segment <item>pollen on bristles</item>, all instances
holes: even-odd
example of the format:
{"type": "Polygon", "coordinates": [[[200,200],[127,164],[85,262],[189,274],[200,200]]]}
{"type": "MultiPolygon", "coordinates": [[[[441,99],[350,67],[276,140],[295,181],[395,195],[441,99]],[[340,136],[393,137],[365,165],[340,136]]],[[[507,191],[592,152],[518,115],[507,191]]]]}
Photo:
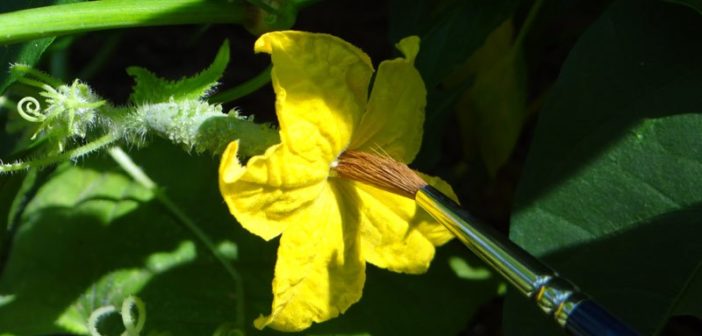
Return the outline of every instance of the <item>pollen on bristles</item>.
{"type": "Polygon", "coordinates": [[[337,165],[333,168],[339,176],[363,183],[412,199],[414,199],[418,190],[428,184],[405,164],[397,161],[387,155],[375,154],[359,151],[345,151],[338,159],[337,165]]]}

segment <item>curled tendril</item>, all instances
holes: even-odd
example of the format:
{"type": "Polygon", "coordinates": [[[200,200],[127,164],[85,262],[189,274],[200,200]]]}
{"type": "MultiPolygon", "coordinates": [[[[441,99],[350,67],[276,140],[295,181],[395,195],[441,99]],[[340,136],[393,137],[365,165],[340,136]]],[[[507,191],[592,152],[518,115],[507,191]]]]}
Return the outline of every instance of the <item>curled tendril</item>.
{"type": "Polygon", "coordinates": [[[103,336],[98,330],[97,326],[100,321],[107,316],[117,311],[115,307],[111,305],[103,306],[98,308],[92,312],[88,320],[88,330],[91,336],[103,336]]]}
{"type": "Polygon", "coordinates": [[[121,315],[123,324],[126,330],[120,336],[139,336],[143,328],[146,321],[146,310],[143,301],[137,297],[133,296],[129,296],[122,302],[121,311],[118,312],[116,307],[112,305],[103,306],[98,308],[92,312],[88,320],[88,330],[91,336],[103,336],[98,329],[97,326],[100,321],[109,315],[116,313],[121,315]],[[136,309],[136,319],[133,313],[132,309],[136,309]]]}
{"type": "Polygon", "coordinates": [[[146,310],[143,301],[134,296],[129,296],[123,301],[121,313],[124,326],[126,330],[124,334],[126,336],[139,335],[144,326],[146,319],[146,310]],[[135,308],[137,313],[136,322],[131,308],[135,308]]]}
{"type": "Polygon", "coordinates": [[[26,120],[31,122],[35,122],[39,123],[44,121],[47,117],[41,113],[41,105],[37,99],[33,97],[29,96],[21,99],[17,104],[17,110],[21,117],[26,120]]]}

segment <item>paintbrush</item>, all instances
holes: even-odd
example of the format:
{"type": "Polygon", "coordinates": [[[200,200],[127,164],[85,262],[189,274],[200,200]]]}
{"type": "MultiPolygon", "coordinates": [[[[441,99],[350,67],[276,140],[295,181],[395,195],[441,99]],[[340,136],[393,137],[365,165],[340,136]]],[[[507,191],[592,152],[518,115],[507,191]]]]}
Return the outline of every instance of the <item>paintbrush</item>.
{"type": "Polygon", "coordinates": [[[363,183],[415,200],[417,204],[445,226],[472,251],[499,273],[520,292],[536,302],[539,308],[548,315],[553,317],[562,328],[574,335],[639,335],[637,333],[583,293],[574,285],[560,276],[553,270],[491,227],[484,224],[442,193],[428,184],[405,164],[398,162],[386,155],[354,151],[346,151],[338,159],[334,168],[339,176],[363,183]]]}

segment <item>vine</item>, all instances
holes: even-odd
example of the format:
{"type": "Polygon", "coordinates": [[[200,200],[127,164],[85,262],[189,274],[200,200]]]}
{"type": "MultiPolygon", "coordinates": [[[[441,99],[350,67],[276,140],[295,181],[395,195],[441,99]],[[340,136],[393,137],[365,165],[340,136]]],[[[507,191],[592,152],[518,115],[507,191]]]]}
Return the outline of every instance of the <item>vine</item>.
{"type": "Polygon", "coordinates": [[[189,151],[219,153],[233,140],[240,139],[242,157],[248,157],[262,152],[271,145],[279,141],[277,131],[269,125],[254,123],[253,118],[241,115],[235,108],[226,113],[220,104],[211,104],[203,99],[212,89],[223,72],[229,59],[228,43],[224,42],[212,65],[198,75],[173,82],[161,79],[142,68],[130,68],[128,72],[135,77],[136,83],[132,96],[132,105],[125,107],[115,106],[99,96],[87,84],[76,79],[70,85],[64,84],[46,74],[21,64],[12,65],[11,72],[18,77],[18,82],[40,90],[37,94],[44,102],[32,96],[20,98],[16,109],[21,118],[29,123],[38,125],[29,139],[36,141],[47,141],[50,145],[37,158],[9,163],[0,163],[0,174],[42,167],[67,160],[73,160],[120,142],[130,147],[142,147],[153,135],[165,138],[189,151]]]}

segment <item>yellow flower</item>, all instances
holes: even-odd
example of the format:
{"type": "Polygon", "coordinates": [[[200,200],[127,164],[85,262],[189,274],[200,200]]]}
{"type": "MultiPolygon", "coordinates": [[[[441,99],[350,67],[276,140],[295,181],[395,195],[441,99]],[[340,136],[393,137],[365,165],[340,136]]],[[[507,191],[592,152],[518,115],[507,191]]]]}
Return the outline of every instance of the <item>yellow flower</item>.
{"type": "MultiPolygon", "coordinates": [[[[273,301],[271,315],[259,317],[253,324],[260,329],[267,326],[284,331],[296,331],[337,316],[360,299],[365,279],[365,262],[397,272],[421,273],[426,271],[437,247],[453,237],[444,227],[434,221],[411,200],[362,184],[336,176],[333,169],[336,159],[346,150],[379,151],[405,163],[413,161],[421,142],[426,92],[420,76],[413,64],[419,49],[419,38],[405,38],[396,46],[406,57],[381,62],[369,98],[368,93],[373,67],[367,55],[354,46],[334,36],[293,31],[266,33],[255,42],[255,51],[271,54],[273,64],[272,81],[277,96],[276,107],[280,128],[281,143],[270,147],[263,155],[252,157],[244,167],[237,158],[238,141],[231,143],[223,154],[220,169],[220,190],[231,212],[244,228],[268,241],[281,234],[273,286],[273,301]]],[[[450,187],[438,179],[425,177],[431,183],[450,194],[450,187]]]]}

